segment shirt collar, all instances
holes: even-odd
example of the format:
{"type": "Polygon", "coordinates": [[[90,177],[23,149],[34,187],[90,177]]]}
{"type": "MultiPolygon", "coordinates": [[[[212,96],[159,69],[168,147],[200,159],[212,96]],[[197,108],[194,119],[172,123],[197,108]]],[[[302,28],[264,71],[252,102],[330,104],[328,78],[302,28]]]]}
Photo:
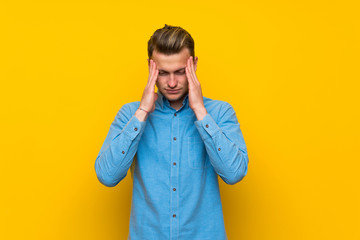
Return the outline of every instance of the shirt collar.
{"type": "MultiPolygon", "coordinates": [[[[163,109],[165,105],[166,106],[170,108],[170,103],[166,97],[158,90],[157,91],[158,97],[157,101],[162,109],[163,109]]],[[[187,94],[184,99],[182,103],[183,104],[181,108],[179,110],[182,108],[187,107],[188,107],[188,94],[187,94]]]]}

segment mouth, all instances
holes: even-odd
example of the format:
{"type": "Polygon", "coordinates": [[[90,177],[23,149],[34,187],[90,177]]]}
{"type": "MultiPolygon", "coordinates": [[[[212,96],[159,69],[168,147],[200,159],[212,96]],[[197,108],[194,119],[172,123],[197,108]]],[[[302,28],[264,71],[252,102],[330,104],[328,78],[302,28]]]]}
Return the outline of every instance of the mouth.
{"type": "Polygon", "coordinates": [[[171,94],[175,94],[180,92],[180,89],[172,90],[167,89],[166,91],[171,94]]]}

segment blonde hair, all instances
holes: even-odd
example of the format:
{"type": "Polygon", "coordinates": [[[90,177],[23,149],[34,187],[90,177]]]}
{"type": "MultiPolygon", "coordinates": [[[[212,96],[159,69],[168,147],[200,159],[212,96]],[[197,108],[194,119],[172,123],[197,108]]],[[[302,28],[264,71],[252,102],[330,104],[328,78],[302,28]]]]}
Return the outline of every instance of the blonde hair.
{"type": "Polygon", "coordinates": [[[184,47],[188,48],[190,54],[193,58],[195,57],[194,50],[194,41],[190,34],[187,31],[180,27],[172,26],[165,24],[164,27],[156,30],[148,42],[148,55],[149,59],[151,58],[154,50],[163,54],[169,55],[179,53],[184,47]]]}

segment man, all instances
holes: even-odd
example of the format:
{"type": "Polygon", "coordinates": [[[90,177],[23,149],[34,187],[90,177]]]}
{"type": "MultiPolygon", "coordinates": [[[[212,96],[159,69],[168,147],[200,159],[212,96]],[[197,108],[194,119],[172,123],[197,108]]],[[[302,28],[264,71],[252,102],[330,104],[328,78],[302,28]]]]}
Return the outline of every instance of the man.
{"type": "Polygon", "coordinates": [[[245,142],[234,110],[229,103],[204,97],[196,73],[198,57],[194,57],[194,42],[190,34],[182,28],[165,25],[165,28],[157,29],[148,42],[148,52],[149,78],[140,101],[128,103],[122,106],[110,127],[108,134],[95,162],[96,175],[101,183],[109,187],[115,186],[126,176],[129,168],[133,179],[133,187],[129,234],[127,239],[138,240],[154,239],[201,240],[227,240],[224,224],[221,200],[219,191],[218,176],[228,184],[236,184],[247,174],[248,158],[245,142]],[[155,94],[155,84],[159,90],[155,94]]]}

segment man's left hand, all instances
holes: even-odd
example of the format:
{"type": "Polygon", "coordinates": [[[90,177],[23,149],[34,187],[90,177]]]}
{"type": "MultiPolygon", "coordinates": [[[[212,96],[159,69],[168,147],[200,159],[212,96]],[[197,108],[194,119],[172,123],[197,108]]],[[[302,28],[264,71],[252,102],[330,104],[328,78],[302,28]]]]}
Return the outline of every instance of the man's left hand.
{"type": "Polygon", "coordinates": [[[207,113],[205,106],[204,108],[203,97],[200,83],[198,80],[195,73],[193,58],[194,57],[190,56],[187,61],[187,65],[185,69],[188,82],[189,90],[188,96],[189,104],[190,107],[194,112],[198,120],[202,120],[203,118],[207,113]]]}

